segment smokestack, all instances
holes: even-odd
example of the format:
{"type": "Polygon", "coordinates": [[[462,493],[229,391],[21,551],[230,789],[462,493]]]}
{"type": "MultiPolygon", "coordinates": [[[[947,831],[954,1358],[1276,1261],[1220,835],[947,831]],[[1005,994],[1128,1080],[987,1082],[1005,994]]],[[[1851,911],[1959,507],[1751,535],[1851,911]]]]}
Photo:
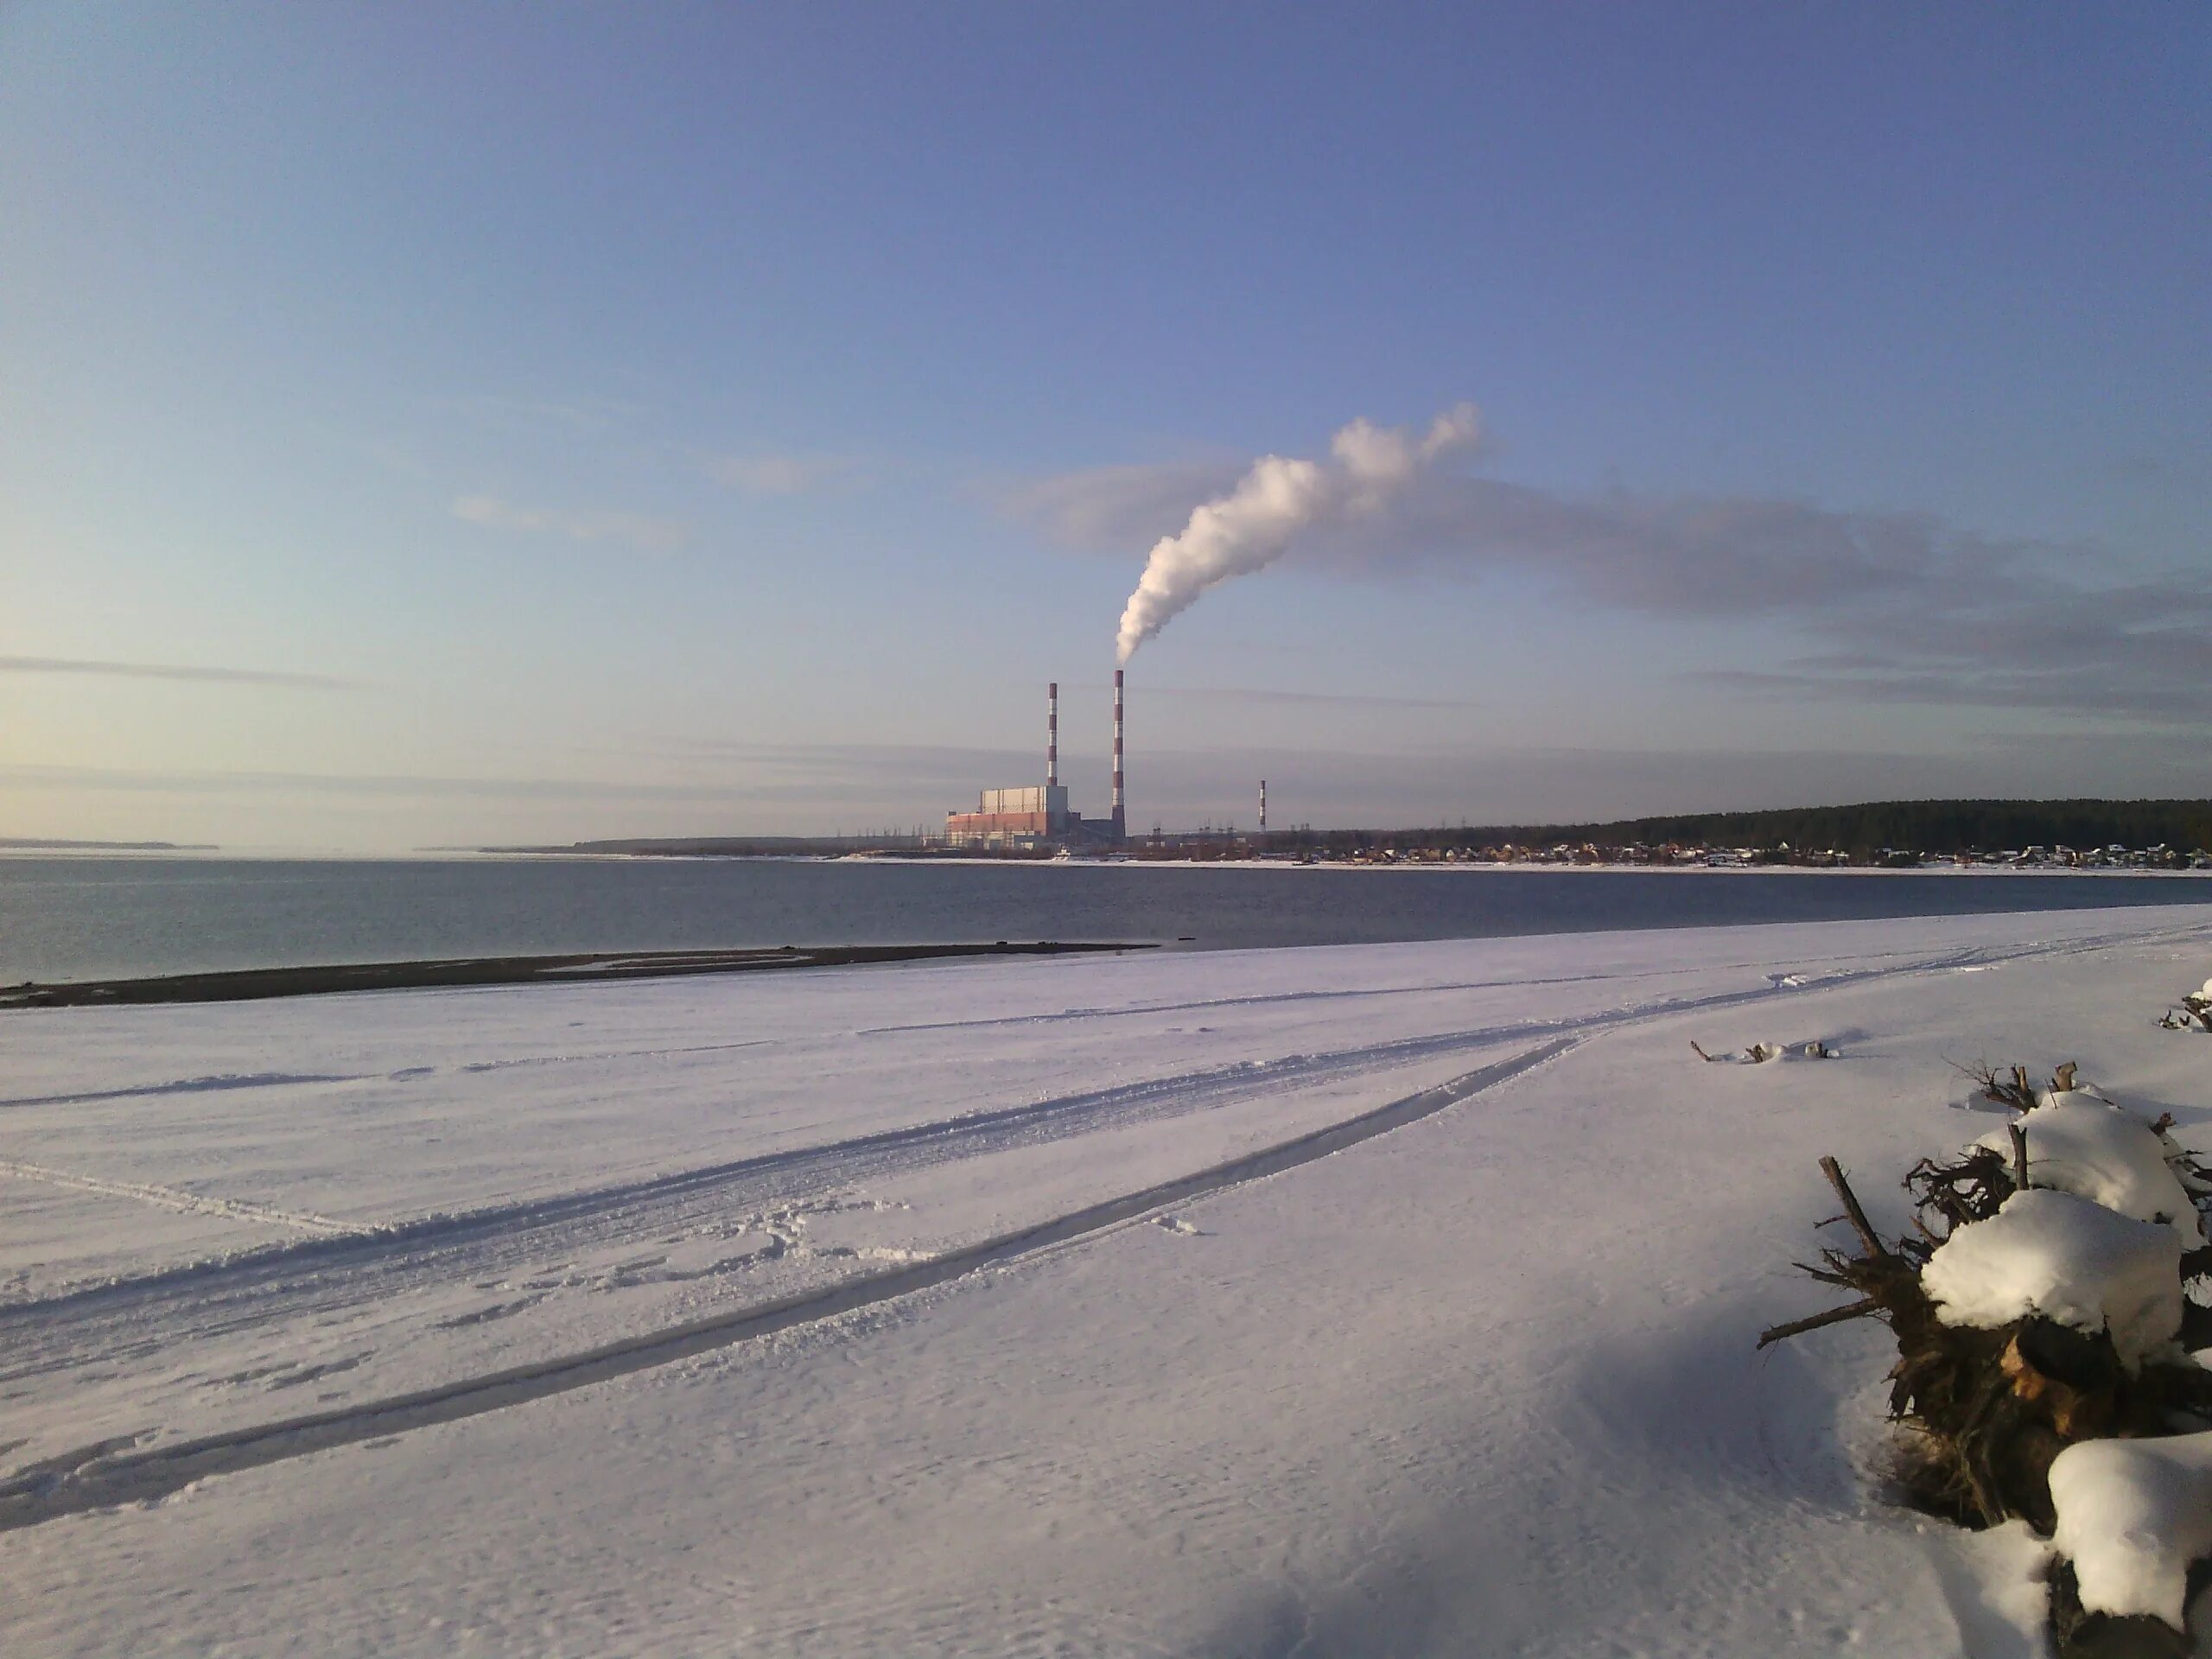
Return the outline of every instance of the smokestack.
{"type": "Polygon", "coordinates": [[[1047,786],[1058,785],[1058,688],[1056,682],[1048,683],[1047,786]]]}
{"type": "Polygon", "coordinates": [[[1259,784],[1259,830],[1263,835],[1267,829],[1268,804],[1267,783],[1263,778],[1259,784]]]}
{"type": "Polygon", "coordinates": [[[1124,789],[1124,671],[1117,667],[1115,672],[1113,695],[1113,736],[1111,814],[1114,838],[1117,841],[1123,839],[1126,832],[1124,789]]]}

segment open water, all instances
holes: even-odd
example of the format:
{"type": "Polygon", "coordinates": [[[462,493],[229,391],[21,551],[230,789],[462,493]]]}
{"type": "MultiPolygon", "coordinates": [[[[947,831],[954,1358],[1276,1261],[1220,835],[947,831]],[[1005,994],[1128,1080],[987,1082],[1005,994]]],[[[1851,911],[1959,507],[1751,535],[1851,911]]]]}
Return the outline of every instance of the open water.
{"type": "Polygon", "coordinates": [[[969,865],[760,860],[559,859],[251,860],[41,856],[0,857],[0,984],[332,963],[649,949],[1053,939],[1142,941],[1205,950],[2212,901],[2212,879],[2135,875],[1626,872],[1300,868],[1168,869],[1133,865],[969,865]]]}

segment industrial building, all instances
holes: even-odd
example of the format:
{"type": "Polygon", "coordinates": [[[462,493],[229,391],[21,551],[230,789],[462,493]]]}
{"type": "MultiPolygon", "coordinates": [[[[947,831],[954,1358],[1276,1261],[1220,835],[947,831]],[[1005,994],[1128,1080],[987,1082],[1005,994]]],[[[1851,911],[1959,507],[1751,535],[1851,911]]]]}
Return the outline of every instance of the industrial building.
{"type": "Polygon", "coordinates": [[[980,792],[976,810],[948,812],[945,834],[948,845],[983,849],[1033,850],[1053,847],[1118,846],[1125,840],[1123,670],[1116,670],[1113,688],[1112,791],[1110,815],[1103,819],[1083,819],[1074,812],[1058,775],[1058,703],[1057,682],[1048,686],[1046,783],[988,789],[980,792]]]}
{"type": "Polygon", "coordinates": [[[1055,785],[996,788],[982,791],[976,810],[947,814],[947,841],[950,845],[992,848],[1025,848],[1070,837],[1074,831],[1065,787],[1055,785]]]}

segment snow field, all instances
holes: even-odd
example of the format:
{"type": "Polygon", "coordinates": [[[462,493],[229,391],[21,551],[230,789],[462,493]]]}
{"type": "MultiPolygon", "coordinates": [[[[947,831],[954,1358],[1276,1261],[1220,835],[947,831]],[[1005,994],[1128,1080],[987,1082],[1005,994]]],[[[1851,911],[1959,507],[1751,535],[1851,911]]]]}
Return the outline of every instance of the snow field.
{"type": "MultiPolygon", "coordinates": [[[[1879,1171],[1979,1132],[1949,1060],[2074,1058],[2120,1099],[2175,1115],[2183,1144],[2209,1117],[2193,1053],[2149,1027],[2177,969],[2212,957],[2212,925],[2187,912],[2142,911],[1046,963],[10,1017],[0,1157],[116,1188],[63,1187],[4,1170],[6,1465],[64,1487],[97,1441],[123,1459],[392,1395],[864,1277],[1218,1163],[1569,1037],[1552,1058],[1334,1155],[1209,1192],[850,1312],[433,1425],[213,1473],[155,1500],[33,1517],[0,1535],[10,1652],[238,1650],[358,1652],[1283,1652],[1771,1653],[1839,1648],[2032,1653],[2017,1540],[1942,1537],[1872,1497],[1862,1461],[1878,1451],[1882,1332],[1841,1327],[1755,1357],[1758,1329],[1807,1310],[1788,1262],[1830,1209],[1816,1158],[1879,1171]],[[1713,1049],[1827,1039],[1844,1057],[1819,1065],[1700,1066],[1689,1038],[1713,1049]],[[365,1229],[356,1238],[152,1202],[124,1189],[155,1188],[365,1229]]],[[[1861,1181],[1878,1226],[1895,1228],[1904,1203],[1861,1181]]]]}

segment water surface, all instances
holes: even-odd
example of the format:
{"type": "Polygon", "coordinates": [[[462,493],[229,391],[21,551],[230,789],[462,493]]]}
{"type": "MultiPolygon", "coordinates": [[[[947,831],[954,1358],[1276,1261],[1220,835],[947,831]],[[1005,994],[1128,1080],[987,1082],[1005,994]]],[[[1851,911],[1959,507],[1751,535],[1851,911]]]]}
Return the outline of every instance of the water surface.
{"type": "Polygon", "coordinates": [[[1628,872],[1351,868],[1182,868],[730,860],[251,860],[43,856],[0,858],[0,983],[430,957],[761,945],[1113,939],[1214,948],[1349,943],[2212,901],[2212,880],[2122,875],[1628,872]]]}

